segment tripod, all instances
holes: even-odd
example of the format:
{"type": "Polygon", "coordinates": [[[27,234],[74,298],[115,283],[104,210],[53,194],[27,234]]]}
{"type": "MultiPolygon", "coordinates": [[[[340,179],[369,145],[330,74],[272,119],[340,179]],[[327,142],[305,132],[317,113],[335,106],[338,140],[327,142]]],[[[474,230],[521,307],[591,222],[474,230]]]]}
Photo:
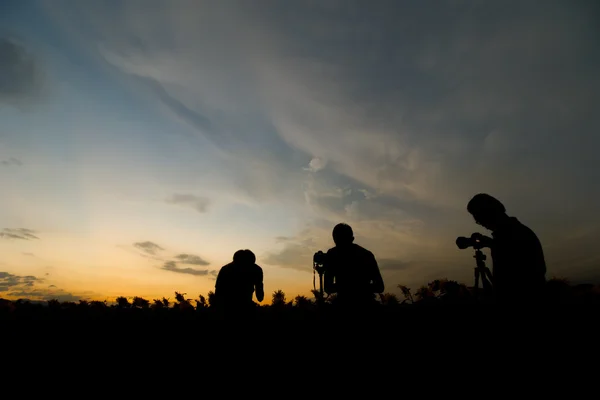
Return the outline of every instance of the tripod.
{"type": "Polygon", "coordinates": [[[316,279],[315,272],[318,273],[319,277],[319,284],[320,286],[319,291],[321,299],[325,298],[324,297],[324,289],[323,276],[325,268],[326,267],[322,264],[315,261],[313,263],[313,287],[316,291],[316,279]]]}
{"type": "Polygon", "coordinates": [[[491,293],[492,287],[493,277],[490,270],[485,265],[486,256],[480,249],[476,249],[474,257],[476,260],[476,267],[474,272],[475,278],[475,282],[474,289],[476,293],[479,291],[479,282],[481,277],[484,293],[491,293]]]}

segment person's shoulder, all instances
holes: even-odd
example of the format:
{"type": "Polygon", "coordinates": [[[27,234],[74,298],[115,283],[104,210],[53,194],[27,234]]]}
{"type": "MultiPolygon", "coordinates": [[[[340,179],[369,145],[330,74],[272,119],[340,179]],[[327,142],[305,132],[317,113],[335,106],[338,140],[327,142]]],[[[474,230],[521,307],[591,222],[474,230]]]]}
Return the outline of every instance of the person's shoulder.
{"type": "Polygon", "coordinates": [[[229,263],[227,264],[226,264],[221,267],[221,271],[225,271],[231,269],[231,268],[233,264],[234,263],[229,263]]]}
{"type": "Polygon", "coordinates": [[[514,231],[518,232],[519,235],[525,238],[533,239],[534,240],[538,240],[537,236],[533,230],[528,226],[523,223],[516,218],[513,217],[512,223],[513,222],[512,226],[514,231]]]}
{"type": "Polygon", "coordinates": [[[365,256],[374,256],[374,254],[369,250],[357,244],[354,244],[354,249],[365,256]]]}

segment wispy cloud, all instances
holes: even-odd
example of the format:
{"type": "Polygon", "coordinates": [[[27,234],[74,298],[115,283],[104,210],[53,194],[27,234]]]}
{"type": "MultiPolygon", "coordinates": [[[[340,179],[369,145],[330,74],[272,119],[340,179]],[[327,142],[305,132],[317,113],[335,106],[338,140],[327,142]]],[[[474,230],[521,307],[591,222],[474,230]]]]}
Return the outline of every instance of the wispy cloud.
{"type": "Polygon", "coordinates": [[[10,159],[0,161],[0,164],[4,166],[19,166],[23,165],[22,161],[16,158],[12,157],[8,158],[10,159]]]}
{"type": "Polygon", "coordinates": [[[16,239],[25,240],[38,239],[40,238],[34,235],[36,232],[30,229],[22,228],[4,228],[0,233],[0,238],[9,239],[16,239]]]}
{"type": "Polygon", "coordinates": [[[44,279],[40,279],[34,276],[20,276],[8,273],[9,272],[0,272],[0,292],[7,291],[15,287],[29,287],[33,286],[36,282],[40,282],[44,279]]]}
{"type": "Polygon", "coordinates": [[[15,105],[20,105],[34,98],[39,94],[43,83],[42,78],[43,77],[38,60],[26,49],[24,45],[13,38],[5,37],[0,37],[0,75],[2,78],[0,81],[0,103],[15,105]]]}
{"type": "Polygon", "coordinates": [[[210,202],[208,198],[191,194],[174,194],[165,200],[169,204],[182,205],[193,209],[200,213],[204,213],[207,212],[210,202]]]}
{"type": "Polygon", "coordinates": [[[143,242],[138,242],[134,243],[134,247],[141,250],[142,251],[147,254],[154,256],[159,252],[165,250],[162,247],[150,241],[147,241],[143,242]]]}
{"type": "Polygon", "coordinates": [[[209,262],[200,257],[196,255],[186,254],[180,254],[176,256],[175,257],[180,263],[193,265],[197,265],[206,266],[210,264],[209,262]]]}
{"type": "Polygon", "coordinates": [[[176,262],[172,261],[168,261],[160,268],[163,270],[169,271],[182,274],[187,274],[195,276],[206,276],[210,274],[214,276],[214,271],[209,270],[207,269],[203,270],[199,270],[187,267],[183,268],[178,267],[176,262]]]}

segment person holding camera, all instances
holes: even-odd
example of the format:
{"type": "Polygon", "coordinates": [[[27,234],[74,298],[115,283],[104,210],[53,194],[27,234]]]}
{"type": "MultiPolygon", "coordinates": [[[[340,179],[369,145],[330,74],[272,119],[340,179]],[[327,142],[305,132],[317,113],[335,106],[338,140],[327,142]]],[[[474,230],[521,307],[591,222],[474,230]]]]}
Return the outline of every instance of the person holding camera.
{"type": "Polygon", "coordinates": [[[343,222],[334,227],[333,232],[334,247],[328,250],[325,257],[326,263],[324,278],[324,289],[328,295],[336,293],[338,304],[342,306],[358,307],[371,305],[375,303],[375,294],[384,292],[384,283],[376,260],[372,252],[354,243],[353,229],[343,222]]]}
{"type": "Polygon", "coordinates": [[[507,215],[505,207],[499,200],[485,193],[481,193],[474,196],[467,205],[467,210],[473,217],[476,223],[492,231],[492,238],[475,232],[470,238],[479,242],[478,247],[490,247],[493,266],[493,288],[496,303],[524,303],[539,302],[544,294],[546,279],[546,266],[544,254],[541,243],[535,233],[516,218],[507,215]]]}

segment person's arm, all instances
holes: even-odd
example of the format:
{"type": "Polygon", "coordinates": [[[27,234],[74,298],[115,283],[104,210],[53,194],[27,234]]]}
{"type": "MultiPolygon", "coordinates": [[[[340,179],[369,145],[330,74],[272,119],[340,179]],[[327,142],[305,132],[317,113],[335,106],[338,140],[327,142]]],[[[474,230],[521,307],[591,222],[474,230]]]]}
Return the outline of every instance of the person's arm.
{"type": "Polygon", "coordinates": [[[324,276],[324,280],[323,284],[324,286],[323,290],[329,295],[338,292],[334,281],[335,279],[335,266],[332,260],[332,254],[328,251],[326,255],[326,260],[324,276]]]}
{"type": "Polygon", "coordinates": [[[482,247],[492,248],[494,241],[493,239],[489,237],[479,233],[473,233],[470,238],[479,241],[482,245],[482,247]]]}
{"type": "Polygon", "coordinates": [[[215,295],[218,295],[221,291],[222,293],[223,279],[223,269],[222,267],[217,276],[215,286],[215,295]]]}
{"type": "Polygon", "coordinates": [[[371,254],[370,258],[372,278],[372,282],[371,284],[373,293],[383,293],[385,288],[383,280],[375,257],[371,254]]]}
{"type": "Polygon", "coordinates": [[[262,268],[260,266],[256,266],[258,267],[257,274],[257,276],[255,284],[255,292],[258,302],[262,302],[264,298],[264,286],[263,279],[264,277],[262,268]]]}

